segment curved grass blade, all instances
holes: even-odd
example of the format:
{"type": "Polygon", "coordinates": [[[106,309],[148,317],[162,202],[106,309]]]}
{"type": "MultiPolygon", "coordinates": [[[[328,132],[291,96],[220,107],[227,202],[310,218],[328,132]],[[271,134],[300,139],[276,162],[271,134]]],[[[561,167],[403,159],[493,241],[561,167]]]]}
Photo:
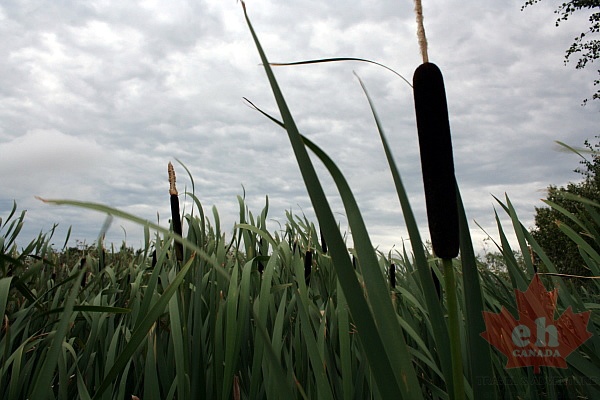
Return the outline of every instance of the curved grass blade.
{"type": "MultiPolygon", "coordinates": [[[[392,304],[385,279],[378,266],[378,260],[356,201],[347,182],[333,160],[315,144],[303,135],[303,140],[306,145],[325,165],[336,184],[344,205],[350,227],[353,233],[355,249],[359,259],[370,305],[377,324],[383,337],[383,333],[400,332],[402,331],[392,304]]],[[[394,367],[400,370],[409,387],[418,387],[418,381],[411,362],[411,357],[402,334],[396,335],[396,340],[386,341],[388,355],[394,367]]],[[[414,391],[411,396],[416,397],[414,391]]]]}
{"type": "MultiPolygon", "coordinates": [[[[528,250],[527,243],[524,233],[526,230],[521,223],[518,218],[516,211],[507,195],[505,195],[506,206],[501,203],[507,212],[511,219],[516,237],[522,254],[528,254],[528,250]]],[[[533,277],[535,270],[532,262],[529,257],[524,257],[523,260],[526,266],[528,276],[533,277]]]]}
{"type": "Polygon", "coordinates": [[[239,223],[235,225],[235,229],[246,230],[250,231],[267,240],[268,244],[270,244],[273,248],[277,247],[277,243],[270,233],[267,231],[257,227],[256,226],[244,223],[239,223]]]}
{"type": "MultiPolygon", "coordinates": [[[[337,224],[297,127],[269,64],[268,60],[264,52],[247,14],[244,2],[242,2],[245,18],[260,56],[284,124],[310,198],[325,238],[329,245],[329,251],[334,262],[340,283],[343,289],[350,309],[359,331],[360,339],[366,354],[380,393],[383,398],[413,398],[421,396],[419,385],[410,387],[400,374],[410,374],[409,370],[405,371],[394,371],[381,336],[368,304],[365,299],[359,284],[343,239],[338,229],[337,224]]],[[[409,376],[411,382],[416,379],[409,376]]]]}
{"type": "Polygon", "coordinates": [[[457,186],[457,199],[459,215],[460,249],[463,277],[464,306],[465,311],[468,360],[474,397],[476,399],[496,399],[496,388],[488,383],[494,379],[490,348],[489,343],[479,334],[487,329],[483,317],[484,303],[477,265],[465,210],[460,191],[457,186]]]}
{"type": "MultiPolygon", "coordinates": [[[[179,235],[175,234],[168,229],[132,214],[107,206],[97,203],[60,199],[45,199],[37,197],[41,201],[48,204],[61,205],[67,205],[96,211],[133,222],[147,228],[152,229],[169,237],[173,237],[177,241],[196,253],[201,258],[211,265],[216,271],[229,281],[229,276],[227,272],[216,263],[213,258],[196,244],[179,235]]],[[[215,230],[219,227],[217,208],[212,208],[215,215],[215,230]]],[[[219,238],[220,231],[215,233],[219,238]]]]}
{"type": "Polygon", "coordinates": [[[409,236],[421,287],[423,291],[430,320],[434,322],[432,326],[434,339],[439,350],[438,355],[449,393],[453,393],[451,359],[450,354],[447,350],[450,346],[448,332],[443,311],[437,295],[437,290],[434,283],[433,278],[426,256],[416,220],[412,211],[408,197],[386,138],[383,128],[371,99],[365,86],[357,75],[371,109],[391,172],[409,236]]]}
{"type": "MultiPolygon", "coordinates": [[[[73,312],[89,312],[102,313],[123,314],[130,313],[132,309],[120,307],[106,306],[82,305],[77,305],[73,307],[73,312]]],[[[51,314],[56,313],[62,313],[65,311],[65,307],[60,307],[49,310],[41,315],[51,314]]]]}
{"type": "Polygon", "coordinates": [[[8,302],[8,297],[12,279],[15,277],[6,277],[0,279],[0,316],[4,316],[5,314],[6,306],[8,302]]]}
{"type": "Polygon", "coordinates": [[[347,61],[355,61],[369,63],[382,67],[387,70],[393,73],[399,77],[412,88],[412,83],[399,73],[387,66],[378,62],[366,59],[351,57],[335,57],[331,58],[308,60],[300,61],[296,62],[280,63],[270,63],[271,66],[283,66],[304,65],[311,64],[332,62],[347,61]]]}

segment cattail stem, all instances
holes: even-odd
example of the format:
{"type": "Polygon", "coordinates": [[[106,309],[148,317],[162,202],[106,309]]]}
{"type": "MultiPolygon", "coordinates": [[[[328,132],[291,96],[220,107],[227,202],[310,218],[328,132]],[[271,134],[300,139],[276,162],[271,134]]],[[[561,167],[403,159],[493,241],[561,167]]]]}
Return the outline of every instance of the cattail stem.
{"type": "MultiPolygon", "coordinates": [[[[170,196],[170,201],[172,222],[173,230],[177,235],[182,236],[182,228],[180,216],[179,201],[178,196],[178,192],[176,188],[176,177],[173,165],[169,161],[168,168],[168,172],[170,188],[169,190],[170,196]]],[[[183,259],[183,247],[181,243],[176,240],[174,244],[176,259],[181,262],[183,259]]]]}
{"type": "Polygon", "coordinates": [[[265,255],[263,250],[264,246],[264,241],[262,237],[261,237],[259,242],[258,249],[258,255],[260,256],[258,262],[257,269],[258,267],[258,271],[262,276],[262,274],[264,270],[264,265],[261,260],[266,254],[265,255]]]}
{"type": "Polygon", "coordinates": [[[465,392],[464,389],[464,378],[462,362],[462,357],[460,337],[460,322],[458,316],[458,304],[456,288],[456,283],[452,259],[442,259],[444,270],[444,277],[446,289],[446,295],[448,318],[448,324],[450,343],[450,348],[452,364],[453,384],[453,399],[458,400],[464,399],[465,392]]]}
{"type": "Polygon", "coordinates": [[[415,71],[413,78],[413,86],[416,116],[427,212],[433,250],[436,256],[442,259],[444,274],[452,371],[452,399],[460,400],[465,398],[460,331],[460,325],[455,276],[452,259],[457,257],[460,248],[456,183],[448,111],[443,77],[439,68],[434,64],[429,62],[423,19],[421,0],[415,0],[415,9],[417,24],[417,34],[423,62],[415,71]]]}
{"type": "Polygon", "coordinates": [[[417,34],[419,46],[422,57],[423,63],[429,62],[428,53],[428,47],[423,21],[423,14],[421,0],[415,0],[415,9],[417,25],[417,34]]]}
{"type": "MultiPolygon", "coordinates": [[[[87,272],[83,272],[82,276],[81,285],[82,288],[85,288],[87,281],[87,272]]],[[[86,257],[82,257],[80,261],[80,265],[79,269],[82,270],[84,269],[86,265],[87,259],[86,257]]]]}

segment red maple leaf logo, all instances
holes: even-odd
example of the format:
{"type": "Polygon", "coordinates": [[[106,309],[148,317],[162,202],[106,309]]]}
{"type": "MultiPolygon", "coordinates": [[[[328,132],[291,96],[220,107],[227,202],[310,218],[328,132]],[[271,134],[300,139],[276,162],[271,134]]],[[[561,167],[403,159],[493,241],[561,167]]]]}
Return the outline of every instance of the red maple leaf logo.
{"type": "Polygon", "coordinates": [[[540,372],[540,366],[567,368],[566,357],[593,335],[587,331],[587,326],[590,316],[590,311],[574,314],[570,305],[558,320],[554,320],[558,289],[548,292],[545,288],[537,273],[526,291],[515,290],[519,317],[518,322],[504,306],[499,314],[484,311],[483,315],[487,331],[480,333],[482,337],[508,357],[506,368],[533,366],[535,374],[540,372]]]}

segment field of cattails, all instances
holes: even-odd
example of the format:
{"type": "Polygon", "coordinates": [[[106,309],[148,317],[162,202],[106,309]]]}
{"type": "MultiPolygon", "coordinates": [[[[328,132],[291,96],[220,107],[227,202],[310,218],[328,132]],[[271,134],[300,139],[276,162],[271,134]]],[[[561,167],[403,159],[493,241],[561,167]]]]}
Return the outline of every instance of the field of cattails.
{"type": "MultiPolygon", "coordinates": [[[[433,248],[421,239],[400,175],[373,106],[374,127],[384,148],[410,238],[410,246],[385,254],[374,249],[349,184],[328,155],[299,132],[249,19],[249,25],[281,114],[273,117],[255,108],[287,132],[318,221],[288,213],[285,227],[268,227],[268,199],[260,213],[253,213],[239,196],[239,221],[232,230],[222,230],[216,208],[207,214],[195,192],[185,193],[195,206],[180,216],[174,172],[170,167],[172,219],[171,230],[104,205],[65,200],[44,200],[51,204],[83,208],[136,222],[145,233],[145,245],[140,249],[104,247],[101,241],[90,247],[53,249],[50,234],[41,235],[23,248],[15,245],[26,216],[15,207],[0,220],[0,386],[2,399],[342,399],[600,399],[600,317],[596,294],[600,292],[600,280],[581,286],[577,280],[564,280],[520,221],[508,198],[498,200],[499,209],[510,217],[513,225],[504,228],[498,221],[497,243],[502,269],[492,269],[475,256],[458,187],[453,171],[445,97],[441,77],[427,90],[417,80],[439,74],[428,64],[415,74],[415,100],[426,191],[428,216],[433,248]],[[505,368],[506,358],[480,335],[486,330],[482,311],[497,313],[504,307],[518,319],[514,289],[525,291],[538,268],[546,289],[558,288],[557,316],[571,306],[574,313],[592,311],[587,329],[593,335],[567,358],[568,368],[505,368]],[[354,244],[349,248],[327,201],[309,151],[326,167],[342,199],[354,244]],[[511,249],[504,230],[509,229],[517,238],[519,248],[511,249]]],[[[583,238],[600,236],[589,221],[577,221],[581,230],[564,232],[577,242],[593,276],[600,276],[600,257],[583,238]]],[[[580,199],[596,215],[600,215],[600,205],[580,199]]]]}

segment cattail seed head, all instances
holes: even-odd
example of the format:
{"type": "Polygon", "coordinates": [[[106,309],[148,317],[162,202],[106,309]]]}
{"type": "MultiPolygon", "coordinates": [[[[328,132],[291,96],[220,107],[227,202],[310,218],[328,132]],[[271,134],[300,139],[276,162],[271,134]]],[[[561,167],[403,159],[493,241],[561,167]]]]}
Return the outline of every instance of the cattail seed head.
{"type": "Polygon", "coordinates": [[[429,61],[428,56],[428,46],[426,37],[425,32],[423,20],[424,19],[422,7],[421,0],[415,0],[415,10],[417,25],[417,33],[418,41],[422,57],[423,63],[427,63],[429,61]]]}
{"type": "Polygon", "coordinates": [[[450,128],[443,76],[439,68],[434,63],[424,63],[417,68],[413,77],[413,86],[416,116],[427,212],[429,227],[434,253],[441,258],[453,258],[458,255],[459,245],[458,210],[450,128]]]}
{"type": "Polygon", "coordinates": [[[312,252],[311,250],[307,250],[305,254],[304,271],[305,269],[305,281],[308,286],[310,282],[310,278],[312,267],[312,252]]]}
{"type": "MultiPolygon", "coordinates": [[[[170,188],[169,190],[170,196],[171,213],[172,219],[173,231],[180,236],[182,236],[182,226],[181,222],[179,204],[178,193],[176,187],[176,178],[174,168],[170,161],[168,164],[168,173],[170,188]]],[[[176,259],[179,261],[183,261],[183,247],[181,243],[176,241],[175,246],[176,259]]]]}
{"type": "Polygon", "coordinates": [[[178,195],[178,192],[176,188],[176,177],[175,173],[174,168],[171,162],[169,162],[168,165],[168,175],[170,187],[169,192],[172,195],[178,195]]]}

